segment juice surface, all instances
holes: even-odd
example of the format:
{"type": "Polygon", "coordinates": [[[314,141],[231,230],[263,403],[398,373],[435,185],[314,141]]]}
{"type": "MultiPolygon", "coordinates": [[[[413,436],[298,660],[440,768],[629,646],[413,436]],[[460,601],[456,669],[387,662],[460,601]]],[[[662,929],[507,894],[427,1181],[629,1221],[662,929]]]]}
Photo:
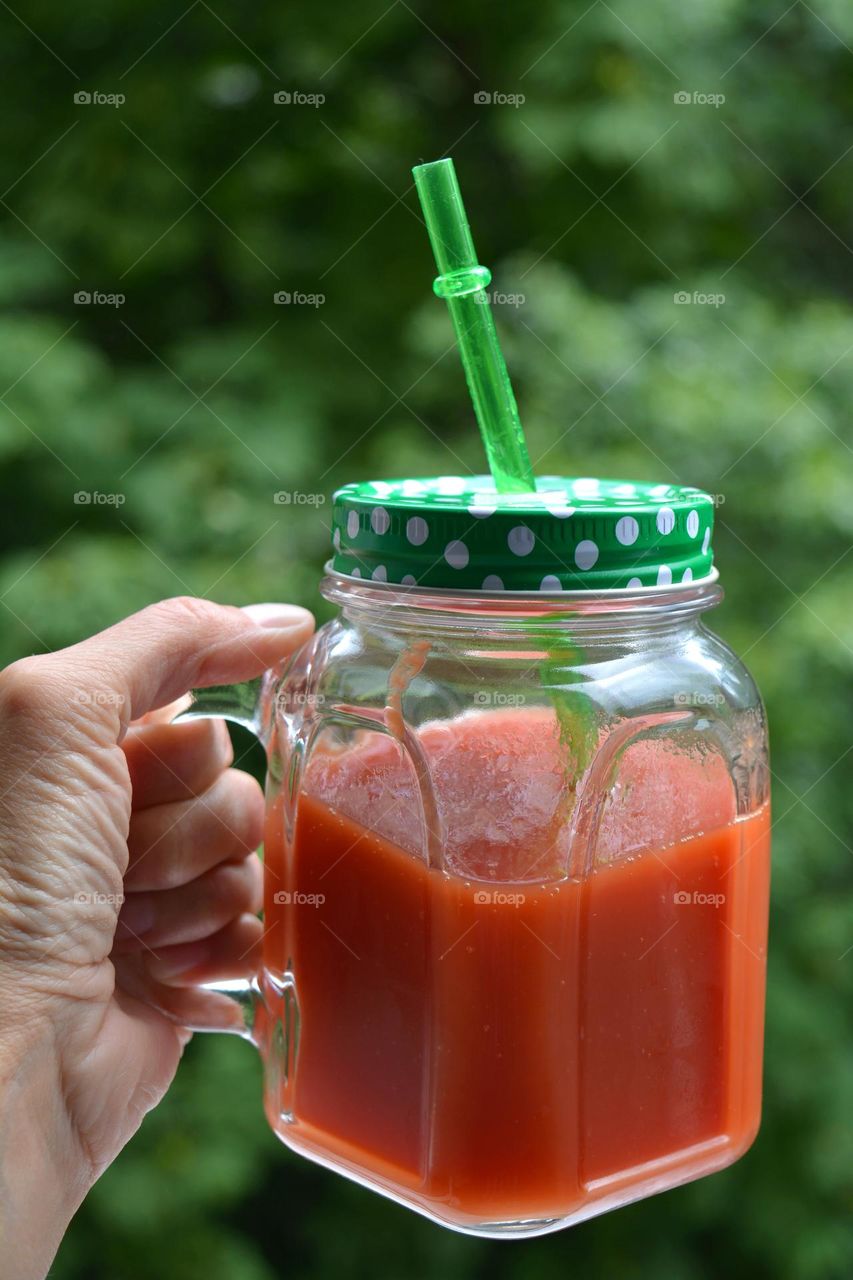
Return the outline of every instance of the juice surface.
{"type": "MultiPolygon", "coordinates": [[[[645,845],[617,822],[586,875],[550,880],[523,879],[559,841],[552,819],[527,832],[528,847],[500,847],[489,827],[479,844],[468,810],[465,840],[455,842],[459,867],[513,872],[514,878],[486,880],[434,865],[305,789],[298,803],[294,840],[285,850],[280,805],[271,809],[268,827],[267,969],[294,974],[300,1027],[294,1075],[268,1103],[271,1121],[285,1139],[462,1224],[565,1217],[604,1197],[628,1199],[730,1162],[750,1143],[759,1119],[769,845],[768,807],[735,821],[718,778],[704,799],[707,817],[729,819],[676,843],[645,845]],[[620,858],[613,839],[631,850],[620,858]]],[[[455,730],[470,747],[476,738],[479,783],[468,777],[470,806],[478,807],[477,786],[492,787],[481,761],[524,751],[523,716],[481,717],[455,730]]],[[[638,776],[666,771],[675,786],[691,766],[661,753],[638,761],[638,776]]],[[[453,777],[465,784],[464,750],[456,753],[453,777]]]]}

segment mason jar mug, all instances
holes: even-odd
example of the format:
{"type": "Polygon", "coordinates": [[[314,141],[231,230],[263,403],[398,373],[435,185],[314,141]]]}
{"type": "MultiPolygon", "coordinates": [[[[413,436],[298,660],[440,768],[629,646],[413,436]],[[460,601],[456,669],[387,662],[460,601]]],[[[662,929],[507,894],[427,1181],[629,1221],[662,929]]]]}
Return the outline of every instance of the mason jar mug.
{"type": "Polygon", "coordinates": [[[192,714],[227,714],[256,728],[268,751],[263,965],[242,997],[239,1027],[257,1043],[265,1063],[265,1113],[287,1146],[456,1230],[496,1237],[544,1233],[725,1167],[747,1150],[759,1124],[769,872],[767,729],[759,694],[741,662],[706,626],[706,613],[723,598],[712,559],[713,502],[700,491],[677,486],[545,478],[534,495],[495,495],[488,480],[445,479],[349,485],[334,497],[334,552],[321,591],[339,610],[287,666],[250,689],[199,691],[192,714]]]}

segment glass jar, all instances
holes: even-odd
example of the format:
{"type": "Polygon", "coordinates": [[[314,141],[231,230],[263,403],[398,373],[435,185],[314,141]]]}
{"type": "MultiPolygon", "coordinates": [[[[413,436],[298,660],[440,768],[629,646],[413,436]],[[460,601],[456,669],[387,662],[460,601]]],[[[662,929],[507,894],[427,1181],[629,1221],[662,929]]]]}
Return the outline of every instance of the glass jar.
{"type": "MultiPolygon", "coordinates": [[[[265,677],[253,721],[268,747],[264,959],[254,987],[252,1029],[265,1061],[265,1108],[271,1126],[289,1147],[455,1229],[488,1236],[528,1236],[550,1231],[727,1166],[749,1147],[759,1124],[769,867],[767,731],[759,694],[741,662],[704,624],[704,613],[723,597],[714,572],[673,585],[602,590],[477,591],[391,584],[329,569],[321,591],[339,610],[279,677],[265,677]]],[[[217,691],[201,696],[199,708],[212,714],[230,705],[217,691]]]]}

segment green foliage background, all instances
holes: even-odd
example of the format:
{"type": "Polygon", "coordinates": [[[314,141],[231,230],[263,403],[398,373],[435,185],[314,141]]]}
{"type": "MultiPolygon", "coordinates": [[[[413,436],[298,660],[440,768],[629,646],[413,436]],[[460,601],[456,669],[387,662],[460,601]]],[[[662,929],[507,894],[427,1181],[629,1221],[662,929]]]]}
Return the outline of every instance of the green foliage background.
{"type": "Polygon", "coordinates": [[[195,1037],[170,1095],[88,1198],[54,1265],[57,1280],[271,1280],[275,1277],[531,1278],[597,1275],[819,1280],[850,1275],[853,1258],[851,1010],[853,964],[851,726],[853,715],[852,263],[853,10],[841,0],[646,0],[550,0],[497,6],[484,0],[240,5],[233,0],[115,0],[79,6],[36,0],[3,9],[0,246],[1,660],[66,644],[159,597],[188,591],[235,603],[288,598],[316,607],[328,506],[273,503],[277,490],[323,495],[354,477],[481,470],[482,461],[445,312],[429,293],[433,265],[408,174],[415,161],[454,153],[481,255],[501,292],[524,294],[523,305],[499,305],[497,315],[538,470],[687,480],[721,495],[717,558],[729,596],[715,623],[751,666],[766,696],[772,727],[776,825],[764,1126],[754,1149],[732,1170],[553,1237],[504,1246],[453,1235],[289,1155],[264,1127],[258,1062],[244,1043],[195,1037]],[[125,294],[122,307],[74,304],[76,290],[125,294]],[[277,290],[325,295],[322,307],[274,304],[277,290]],[[325,94],[323,105],[275,104],[275,91],[325,94]],[[120,107],[73,102],[77,91],[126,95],[120,107]],[[124,495],[122,506],[74,503],[77,491],[124,495]],[[523,105],[475,103],[476,92],[524,94],[523,105]],[[674,302],[676,292],[726,295],[722,306],[674,302]],[[723,105],[673,100],[676,93],[725,94],[723,105]]]}

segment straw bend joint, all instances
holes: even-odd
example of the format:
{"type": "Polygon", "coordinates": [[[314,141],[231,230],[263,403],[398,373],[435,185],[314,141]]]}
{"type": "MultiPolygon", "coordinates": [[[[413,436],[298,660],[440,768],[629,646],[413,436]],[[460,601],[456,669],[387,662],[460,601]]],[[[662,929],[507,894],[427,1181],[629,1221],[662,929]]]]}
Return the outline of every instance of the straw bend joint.
{"type": "Polygon", "coordinates": [[[434,293],[441,298],[459,297],[479,292],[488,286],[492,278],[490,270],[486,267],[481,265],[475,265],[470,267],[462,268],[436,277],[433,283],[434,293]]]}

